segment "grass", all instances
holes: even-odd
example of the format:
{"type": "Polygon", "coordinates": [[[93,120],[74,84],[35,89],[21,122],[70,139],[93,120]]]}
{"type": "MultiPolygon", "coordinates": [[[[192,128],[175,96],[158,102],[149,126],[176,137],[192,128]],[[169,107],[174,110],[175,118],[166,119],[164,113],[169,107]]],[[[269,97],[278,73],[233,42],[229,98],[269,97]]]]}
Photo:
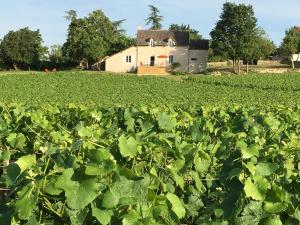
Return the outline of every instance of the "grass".
{"type": "Polygon", "coordinates": [[[249,106],[275,106],[279,105],[288,106],[294,106],[300,104],[300,74],[287,73],[282,75],[261,75],[255,74],[239,76],[234,75],[217,77],[213,76],[196,75],[189,77],[180,77],[176,79],[171,79],[150,76],[138,77],[135,75],[114,75],[105,73],[93,72],[82,72],[74,71],[72,72],[44,73],[28,72],[24,73],[4,72],[0,72],[0,102],[7,103],[44,104],[57,104],[80,103],[87,104],[94,103],[102,106],[131,105],[179,105],[188,106],[201,105],[218,106],[234,104],[249,106]]]}

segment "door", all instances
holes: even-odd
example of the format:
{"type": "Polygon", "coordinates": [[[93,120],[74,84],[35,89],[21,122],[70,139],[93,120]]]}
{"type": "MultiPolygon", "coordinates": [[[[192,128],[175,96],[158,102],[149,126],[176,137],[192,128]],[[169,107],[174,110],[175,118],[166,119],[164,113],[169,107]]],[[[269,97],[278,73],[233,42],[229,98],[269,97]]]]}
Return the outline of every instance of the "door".
{"type": "Polygon", "coordinates": [[[155,56],[151,56],[150,59],[150,66],[154,66],[155,64],[155,56]]]}

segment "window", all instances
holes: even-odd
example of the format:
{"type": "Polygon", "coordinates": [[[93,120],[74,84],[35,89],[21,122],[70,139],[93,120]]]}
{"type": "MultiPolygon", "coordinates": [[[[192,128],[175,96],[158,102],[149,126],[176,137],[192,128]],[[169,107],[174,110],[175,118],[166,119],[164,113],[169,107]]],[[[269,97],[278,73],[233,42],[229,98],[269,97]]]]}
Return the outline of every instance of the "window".
{"type": "Polygon", "coordinates": [[[169,39],[168,42],[168,46],[170,47],[174,47],[175,46],[175,42],[171,39],[169,39]]]}
{"type": "Polygon", "coordinates": [[[191,61],[197,61],[197,58],[191,58],[191,61]]]}
{"type": "Polygon", "coordinates": [[[150,39],[149,46],[151,47],[155,47],[155,44],[153,39],[150,39]]]}
{"type": "Polygon", "coordinates": [[[130,56],[126,56],[126,63],[131,63],[132,61],[132,56],[128,55],[130,56]]]}
{"type": "Polygon", "coordinates": [[[169,55],[169,64],[173,64],[174,62],[174,55],[169,55]]]}

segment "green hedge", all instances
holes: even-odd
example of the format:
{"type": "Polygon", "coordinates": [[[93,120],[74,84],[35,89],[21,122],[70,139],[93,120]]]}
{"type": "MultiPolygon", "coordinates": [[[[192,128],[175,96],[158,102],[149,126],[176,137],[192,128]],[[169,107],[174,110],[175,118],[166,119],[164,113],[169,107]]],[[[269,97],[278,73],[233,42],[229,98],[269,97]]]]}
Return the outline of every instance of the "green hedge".
{"type": "Polygon", "coordinates": [[[20,105],[8,106],[0,105],[0,147],[1,179],[0,224],[113,224],[135,225],[174,224],[236,224],[241,225],[270,224],[300,224],[300,218],[300,108],[281,108],[263,111],[253,108],[242,108],[238,107],[185,109],[167,108],[106,108],[75,106],[58,107],[54,106],[35,108],[24,107],[20,105]]]}

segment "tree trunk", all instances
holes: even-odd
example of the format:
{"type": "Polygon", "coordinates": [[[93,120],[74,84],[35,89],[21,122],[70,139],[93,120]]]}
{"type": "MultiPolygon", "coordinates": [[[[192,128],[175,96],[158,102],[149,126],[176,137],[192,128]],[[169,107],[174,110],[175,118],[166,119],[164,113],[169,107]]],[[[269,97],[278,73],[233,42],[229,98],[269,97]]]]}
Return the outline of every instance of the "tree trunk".
{"type": "Polygon", "coordinates": [[[233,73],[237,74],[235,73],[237,73],[236,68],[236,61],[237,60],[233,59],[233,73]]]}
{"type": "Polygon", "coordinates": [[[13,64],[14,71],[15,69],[17,72],[18,68],[16,64],[15,64],[13,64]]]}
{"type": "Polygon", "coordinates": [[[246,68],[246,72],[249,73],[249,64],[247,60],[246,68]]]}
{"type": "Polygon", "coordinates": [[[295,65],[293,59],[293,54],[291,57],[292,69],[294,70],[295,69],[295,65]]]}
{"type": "Polygon", "coordinates": [[[240,74],[240,60],[237,60],[237,74],[240,74]]]}

